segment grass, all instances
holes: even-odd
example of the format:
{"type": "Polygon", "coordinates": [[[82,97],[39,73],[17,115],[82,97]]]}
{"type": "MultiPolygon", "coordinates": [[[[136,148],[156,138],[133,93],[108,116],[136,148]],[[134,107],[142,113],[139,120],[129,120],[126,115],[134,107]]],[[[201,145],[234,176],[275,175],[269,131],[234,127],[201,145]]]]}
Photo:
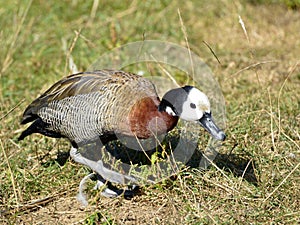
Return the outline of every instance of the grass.
{"type": "Polygon", "coordinates": [[[300,142],[300,100],[299,29],[299,12],[278,4],[253,4],[248,1],[189,1],[183,4],[179,1],[149,1],[145,3],[117,1],[106,3],[95,1],[72,1],[61,2],[19,1],[0,2],[0,9],[0,33],[0,121],[0,208],[1,214],[0,221],[4,224],[186,224],[299,224],[300,142]],[[19,124],[22,113],[27,105],[57,80],[68,74],[67,57],[63,49],[63,38],[72,50],[72,56],[79,70],[83,71],[104,52],[130,42],[155,39],[177,43],[186,47],[187,40],[192,51],[198,54],[209,65],[220,84],[226,101],[227,119],[226,133],[228,137],[213,165],[206,171],[189,168],[171,179],[142,188],[143,194],[128,200],[122,198],[105,199],[95,191],[91,193],[89,206],[83,210],[75,198],[79,182],[87,173],[87,169],[69,160],[63,166],[56,162],[57,153],[67,151],[70,145],[64,140],[57,140],[34,135],[22,142],[15,141],[23,128],[19,124]],[[246,27],[244,31],[239,22],[239,15],[246,27]]]}

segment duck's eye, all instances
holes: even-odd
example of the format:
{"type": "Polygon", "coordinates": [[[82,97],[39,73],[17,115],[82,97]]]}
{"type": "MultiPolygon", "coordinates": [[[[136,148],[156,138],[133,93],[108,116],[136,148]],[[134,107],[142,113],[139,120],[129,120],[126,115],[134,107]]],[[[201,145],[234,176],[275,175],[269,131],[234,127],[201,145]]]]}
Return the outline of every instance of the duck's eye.
{"type": "Polygon", "coordinates": [[[196,108],[196,105],[194,103],[190,103],[190,107],[194,109],[196,108]]]}

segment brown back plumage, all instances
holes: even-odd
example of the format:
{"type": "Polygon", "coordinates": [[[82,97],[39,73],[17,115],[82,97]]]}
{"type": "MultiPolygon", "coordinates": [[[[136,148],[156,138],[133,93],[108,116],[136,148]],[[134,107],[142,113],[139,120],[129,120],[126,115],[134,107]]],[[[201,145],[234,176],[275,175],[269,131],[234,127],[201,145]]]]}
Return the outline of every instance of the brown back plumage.
{"type": "MultiPolygon", "coordinates": [[[[29,105],[24,112],[21,124],[25,124],[32,121],[36,119],[37,113],[42,107],[46,107],[49,102],[61,100],[68,97],[79,95],[88,94],[90,93],[108,89],[113,84],[121,85],[126,83],[131,80],[138,80],[141,78],[133,74],[122,72],[124,71],[104,70],[100,70],[98,71],[90,72],[86,72],[70,75],[64,78],[56,83],[52,86],[43,94],[29,105]]],[[[147,84],[144,88],[148,88],[152,85],[147,84]]]]}

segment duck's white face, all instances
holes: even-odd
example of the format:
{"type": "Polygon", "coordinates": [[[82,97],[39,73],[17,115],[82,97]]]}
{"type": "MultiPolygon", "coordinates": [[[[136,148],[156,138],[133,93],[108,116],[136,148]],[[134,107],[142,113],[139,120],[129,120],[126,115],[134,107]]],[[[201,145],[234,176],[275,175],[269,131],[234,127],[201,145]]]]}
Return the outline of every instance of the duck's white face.
{"type": "Polygon", "coordinates": [[[197,121],[203,117],[204,113],[210,113],[210,103],[207,96],[202,92],[196,88],[192,88],[189,92],[188,94],[185,102],[183,102],[181,114],[180,113],[180,118],[181,118],[188,121],[197,121]]]}
{"type": "Polygon", "coordinates": [[[177,116],[184,120],[189,121],[197,122],[215,138],[221,140],[225,140],[226,137],[223,131],[222,132],[214,122],[211,115],[210,107],[210,103],[208,97],[202,92],[196,88],[191,86],[186,86],[184,87],[171,90],[165,94],[159,107],[159,111],[164,111],[173,116],[177,116]]]}

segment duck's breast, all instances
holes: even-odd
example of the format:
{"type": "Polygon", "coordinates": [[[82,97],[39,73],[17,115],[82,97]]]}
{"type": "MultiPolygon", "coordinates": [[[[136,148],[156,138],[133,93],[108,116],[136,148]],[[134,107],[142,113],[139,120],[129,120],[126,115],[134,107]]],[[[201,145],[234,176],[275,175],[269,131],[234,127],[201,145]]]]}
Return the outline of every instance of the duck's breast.
{"type": "Polygon", "coordinates": [[[178,117],[169,115],[165,112],[159,112],[158,110],[159,100],[157,96],[150,96],[141,99],[134,104],[129,114],[129,122],[131,131],[133,135],[139,138],[144,139],[148,138],[152,136],[164,134],[173,129],[176,125],[178,121],[178,117]]]}

